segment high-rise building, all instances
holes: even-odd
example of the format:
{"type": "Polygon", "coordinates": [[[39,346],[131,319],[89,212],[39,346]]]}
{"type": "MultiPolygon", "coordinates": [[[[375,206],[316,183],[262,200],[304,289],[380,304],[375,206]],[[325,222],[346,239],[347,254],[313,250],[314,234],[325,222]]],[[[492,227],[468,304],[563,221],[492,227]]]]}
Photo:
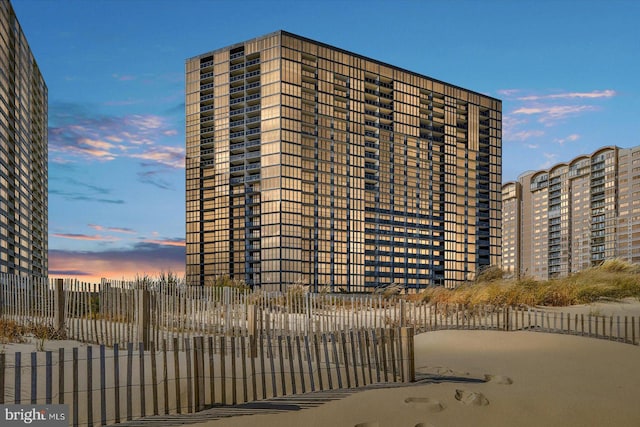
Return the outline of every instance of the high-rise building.
{"type": "Polygon", "coordinates": [[[190,58],[186,63],[186,206],[187,278],[190,284],[204,284],[222,275],[271,290],[294,283],[352,291],[366,291],[392,283],[409,289],[437,285],[454,286],[472,278],[480,268],[499,263],[501,223],[501,101],[412,72],[283,31],[277,32],[190,58]]]}
{"type": "Polygon", "coordinates": [[[0,272],[26,276],[47,277],[48,263],[48,142],[47,131],[48,109],[48,94],[46,85],[10,2],[5,0],[0,3],[0,117],[0,272]]]}
{"type": "Polygon", "coordinates": [[[560,163],[546,170],[524,172],[515,182],[505,183],[503,187],[503,241],[502,266],[506,273],[516,277],[531,277],[543,280],[565,276],[598,264],[607,259],[619,258],[632,263],[640,263],[640,146],[628,149],[611,146],[601,148],[592,154],[580,156],[567,163],[560,163]]]}

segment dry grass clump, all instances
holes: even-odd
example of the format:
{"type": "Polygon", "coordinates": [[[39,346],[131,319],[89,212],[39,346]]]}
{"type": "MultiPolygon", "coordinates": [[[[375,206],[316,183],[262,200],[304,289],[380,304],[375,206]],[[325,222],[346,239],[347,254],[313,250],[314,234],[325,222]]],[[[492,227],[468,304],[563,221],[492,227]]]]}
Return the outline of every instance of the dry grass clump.
{"type": "Polygon", "coordinates": [[[403,292],[404,288],[402,285],[392,283],[388,285],[377,288],[375,291],[376,294],[381,294],[384,299],[390,299],[399,295],[403,292]]]}
{"type": "Polygon", "coordinates": [[[66,338],[64,331],[59,331],[49,324],[41,323],[32,323],[28,325],[21,324],[13,320],[5,319],[0,319],[0,344],[19,343],[26,342],[28,337],[33,337],[36,341],[36,349],[41,352],[44,348],[44,342],[47,340],[57,340],[66,338]]]}
{"type": "Polygon", "coordinates": [[[462,286],[452,290],[439,287],[426,289],[419,295],[422,300],[434,303],[459,304],[469,307],[484,305],[531,306],[535,305],[550,306],[563,306],[588,303],[605,299],[616,300],[629,297],[640,298],[640,266],[614,259],[605,262],[600,266],[589,269],[566,278],[546,281],[537,281],[530,278],[514,281],[505,281],[498,278],[498,271],[493,271],[485,276],[481,273],[475,283],[462,286]]]}
{"type": "Polygon", "coordinates": [[[4,344],[11,343],[16,343],[23,342],[26,328],[22,325],[12,320],[4,319],[0,319],[0,343],[4,344]]]}

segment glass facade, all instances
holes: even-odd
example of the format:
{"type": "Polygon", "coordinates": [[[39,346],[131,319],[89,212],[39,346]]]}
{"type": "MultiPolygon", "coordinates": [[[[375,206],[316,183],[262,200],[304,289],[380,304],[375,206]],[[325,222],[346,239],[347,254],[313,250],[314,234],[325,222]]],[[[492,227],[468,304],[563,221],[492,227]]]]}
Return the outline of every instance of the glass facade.
{"type": "Polygon", "coordinates": [[[47,136],[48,102],[47,88],[18,21],[9,1],[1,1],[0,9],[0,272],[20,275],[47,276],[48,264],[48,153],[47,136]]]}
{"type": "Polygon", "coordinates": [[[187,280],[192,284],[202,284],[224,275],[270,290],[294,283],[357,292],[395,283],[409,289],[434,285],[455,286],[473,278],[480,267],[500,263],[501,145],[501,101],[292,34],[281,31],[188,59],[186,64],[187,164],[186,170],[187,252],[187,280]]]}

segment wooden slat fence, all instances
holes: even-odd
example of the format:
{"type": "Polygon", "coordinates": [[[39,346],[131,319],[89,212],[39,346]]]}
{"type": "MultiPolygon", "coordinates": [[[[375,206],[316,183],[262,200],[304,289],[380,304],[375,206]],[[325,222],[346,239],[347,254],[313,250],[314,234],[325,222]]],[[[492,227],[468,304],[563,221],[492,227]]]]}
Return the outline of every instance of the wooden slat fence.
{"type": "Polygon", "coordinates": [[[411,328],[395,329],[346,330],[339,333],[275,336],[262,334],[256,337],[218,335],[186,339],[179,345],[178,338],[145,348],[141,343],[122,346],[116,343],[111,349],[103,345],[24,354],[0,353],[0,403],[68,404],[72,417],[69,421],[72,426],[108,425],[151,415],[195,412],[216,404],[235,404],[306,392],[357,387],[382,382],[414,381],[413,352],[413,332],[411,328]]]}
{"type": "Polygon", "coordinates": [[[605,317],[595,314],[578,316],[553,309],[484,306],[468,307],[449,305],[439,305],[410,301],[397,297],[385,299],[380,295],[351,295],[296,292],[251,292],[234,288],[170,286],[157,282],[143,283],[112,282],[93,285],[70,280],[35,281],[9,276],[0,276],[0,311],[2,318],[28,325],[51,325],[68,338],[90,343],[122,346],[129,342],[160,342],[177,338],[180,344],[193,336],[220,334],[247,338],[261,333],[276,336],[339,332],[344,330],[412,326],[416,332],[447,328],[515,330],[519,329],[572,334],[620,341],[640,345],[640,318],[636,316],[605,317]]]}

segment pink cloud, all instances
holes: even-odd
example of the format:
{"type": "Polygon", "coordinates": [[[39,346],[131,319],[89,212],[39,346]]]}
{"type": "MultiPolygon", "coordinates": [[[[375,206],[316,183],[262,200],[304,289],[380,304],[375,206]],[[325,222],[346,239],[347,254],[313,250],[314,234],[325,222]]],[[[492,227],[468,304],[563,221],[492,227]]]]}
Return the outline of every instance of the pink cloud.
{"type": "Polygon", "coordinates": [[[132,115],[121,117],[103,117],[91,118],[77,117],[77,122],[50,128],[50,152],[60,153],[55,158],[66,159],[77,157],[87,160],[110,161],[119,158],[133,158],[145,160],[174,168],[184,168],[184,148],[160,144],[162,140],[177,134],[177,130],[169,128],[165,118],[153,115],[132,115]]]}
{"type": "Polygon", "coordinates": [[[186,246],[184,239],[179,239],[181,240],[175,239],[145,239],[141,242],[155,244],[165,246],[173,246],[182,247],[186,246]]]}
{"type": "Polygon", "coordinates": [[[89,227],[94,229],[98,231],[105,231],[121,233],[132,234],[136,234],[135,230],[129,229],[131,228],[111,227],[106,227],[101,225],[93,224],[88,224],[89,227]]]}
{"type": "Polygon", "coordinates": [[[154,161],[163,165],[175,168],[184,168],[184,149],[180,147],[164,146],[161,147],[157,146],[145,152],[131,155],[130,157],[154,161]]]}
{"type": "Polygon", "coordinates": [[[110,236],[94,235],[79,234],[71,233],[53,233],[52,236],[62,238],[75,240],[94,241],[114,241],[119,239],[110,236]]]}
{"type": "Polygon", "coordinates": [[[78,278],[83,281],[99,283],[101,278],[107,278],[117,280],[133,280],[137,277],[146,275],[156,276],[160,273],[170,271],[182,278],[185,268],[185,256],[184,247],[142,243],[128,249],[113,249],[95,252],[85,251],[69,251],[53,249],[49,251],[49,276],[53,278],[78,278]]]}

